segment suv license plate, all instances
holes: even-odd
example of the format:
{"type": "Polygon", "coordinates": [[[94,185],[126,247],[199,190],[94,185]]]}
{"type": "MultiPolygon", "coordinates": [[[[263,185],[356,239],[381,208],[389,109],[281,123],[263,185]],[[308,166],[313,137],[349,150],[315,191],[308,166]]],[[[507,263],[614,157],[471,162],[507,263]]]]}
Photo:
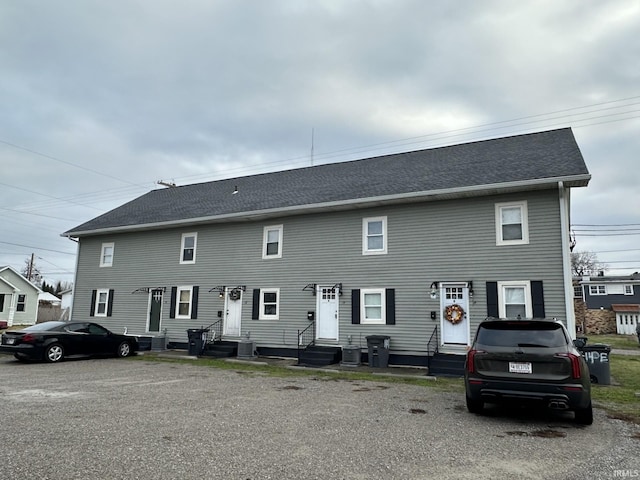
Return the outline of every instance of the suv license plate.
{"type": "Polygon", "coordinates": [[[509,373],[528,374],[532,374],[532,366],[530,362],[509,362],[509,373]]]}

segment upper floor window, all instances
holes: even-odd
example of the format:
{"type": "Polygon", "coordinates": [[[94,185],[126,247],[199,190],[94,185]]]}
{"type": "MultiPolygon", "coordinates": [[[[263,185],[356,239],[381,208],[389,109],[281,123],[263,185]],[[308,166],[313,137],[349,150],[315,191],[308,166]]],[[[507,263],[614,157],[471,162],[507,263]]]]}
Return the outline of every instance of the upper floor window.
{"type": "Polygon", "coordinates": [[[266,259],[269,258],[282,258],[283,225],[277,225],[275,226],[270,226],[264,227],[263,238],[263,249],[262,258],[266,259]]]}
{"type": "Polygon", "coordinates": [[[634,294],[633,289],[633,285],[624,285],[624,294],[627,295],[632,295],[634,294]]]}
{"type": "Polygon", "coordinates": [[[114,243],[104,243],[102,244],[100,260],[100,267],[110,267],[113,265],[114,249],[114,243]]]}
{"type": "Polygon", "coordinates": [[[385,314],[386,310],[385,299],[385,289],[363,289],[360,291],[361,299],[361,315],[360,324],[386,324],[385,314]]]}
{"type": "Polygon", "coordinates": [[[607,294],[607,290],[606,285],[602,284],[598,285],[589,285],[589,291],[590,295],[605,295],[607,294]]]}
{"type": "Polygon", "coordinates": [[[379,217],[363,218],[363,255],[383,254],[387,254],[387,216],[379,217]]]}
{"type": "Polygon", "coordinates": [[[24,294],[19,294],[17,299],[16,310],[16,311],[20,312],[24,312],[26,308],[26,295],[24,294]]]}
{"type": "Polygon", "coordinates": [[[529,244],[528,222],[527,201],[521,202],[499,203],[495,205],[496,229],[496,235],[497,245],[510,245],[529,244]]]}
{"type": "Polygon", "coordinates": [[[582,298],[582,286],[580,285],[575,285],[573,286],[574,294],[574,298],[582,298]]]}
{"type": "Polygon", "coordinates": [[[197,233],[186,233],[182,235],[181,247],[180,262],[182,264],[191,264],[195,263],[196,259],[197,233]]]}
{"type": "Polygon", "coordinates": [[[532,318],[533,314],[530,281],[507,281],[505,282],[498,282],[498,305],[500,318],[516,319],[519,318],[532,318]]]}

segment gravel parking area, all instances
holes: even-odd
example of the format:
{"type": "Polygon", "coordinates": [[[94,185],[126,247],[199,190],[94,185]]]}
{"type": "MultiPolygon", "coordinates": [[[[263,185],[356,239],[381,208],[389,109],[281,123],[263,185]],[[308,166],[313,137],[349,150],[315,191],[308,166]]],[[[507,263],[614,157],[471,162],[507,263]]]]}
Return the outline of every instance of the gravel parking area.
{"type": "Polygon", "coordinates": [[[615,478],[640,476],[640,428],[608,417],[597,409],[593,427],[579,427],[570,421],[571,415],[561,416],[494,409],[482,417],[466,413],[463,393],[442,393],[427,387],[379,382],[328,380],[316,375],[282,378],[191,365],[114,359],[77,360],[54,364],[21,364],[6,356],[0,356],[0,399],[2,407],[0,478],[5,479],[304,479],[502,479],[556,479],[615,478]]]}

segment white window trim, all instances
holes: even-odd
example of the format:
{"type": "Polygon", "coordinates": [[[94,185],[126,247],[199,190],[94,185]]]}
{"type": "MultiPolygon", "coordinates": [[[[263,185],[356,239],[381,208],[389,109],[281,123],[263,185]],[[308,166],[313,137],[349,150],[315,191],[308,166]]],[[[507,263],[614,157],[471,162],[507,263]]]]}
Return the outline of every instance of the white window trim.
{"type": "Polygon", "coordinates": [[[267,259],[282,258],[283,246],[283,225],[273,225],[271,226],[265,226],[263,230],[263,241],[262,258],[267,259]],[[278,230],[278,253],[269,255],[268,256],[267,251],[268,231],[278,230]]]}
{"type": "Polygon", "coordinates": [[[191,317],[193,302],[193,286],[178,286],[176,291],[175,312],[175,319],[190,319],[191,317]],[[180,293],[183,291],[189,291],[189,306],[187,314],[180,314],[180,293]]]}
{"type": "Polygon", "coordinates": [[[528,213],[527,201],[512,202],[496,203],[495,206],[496,244],[500,246],[505,245],[520,245],[529,244],[528,213]],[[520,207],[521,211],[522,229],[522,239],[516,240],[503,240],[502,235],[502,209],[507,208],[513,208],[516,207],[520,207]]]}
{"type": "Polygon", "coordinates": [[[378,288],[374,289],[371,288],[367,289],[361,289],[360,294],[360,323],[366,325],[386,325],[386,296],[384,288],[378,288]],[[365,294],[379,294],[381,299],[381,319],[367,319],[366,315],[365,294]]]}
{"type": "Polygon", "coordinates": [[[112,267],[114,258],[115,250],[115,246],[113,242],[108,242],[110,243],[102,243],[101,251],[100,256],[100,267],[112,267]],[[106,263],[105,258],[105,250],[110,247],[111,249],[111,261],[106,263]]]}
{"type": "Polygon", "coordinates": [[[625,295],[631,296],[634,295],[634,289],[632,284],[626,284],[623,286],[624,294],[625,295]]]}
{"type": "Polygon", "coordinates": [[[525,292],[525,318],[529,319],[533,317],[532,305],[531,288],[530,281],[503,281],[498,283],[498,296],[499,318],[507,318],[506,313],[505,296],[504,292],[506,288],[522,287],[525,292]]]}
{"type": "Polygon", "coordinates": [[[387,238],[387,216],[381,216],[377,217],[371,217],[363,218],[362,229],[362,255],[380,255],[387,254],[387,247],[388,243],[387,238]],[[383,245],[382,249],[368,249],[368,224],[371,222],[379,222],[380,220],[382,223],[382,233],[383,245]]]}
{"type": "Polygon", "coordinates": [[[261,288],[260,291],[259,316],[259,320],[279,320],[279,310],[281,298],[280,297],[280,288],[261,288]],[[276,311],[275,315],[269,315],[264,313],[264,308],[265,304],[264,301],[264,297],[265,293],[276,293],[276,311]]]}
{"type": "Polygon", "coordinates": [[[109,305],[109,289],[96,289],[96,299],[94,309],[94,317],[107,317],[109,305]],[[99,305],[101,304],[99,300],[102,293],[106,293],[106,300],[104,304],[105,308],[103,313],[99,313],[99,305]]]}
{"type": "Polygon", "coordinates": [[[607,295],[607,289],[605,284],[592,284],[594,285],[589,285],[589,292],[590,296],[602,296],[607,295]],[[600,292],[598,287],[604,287],[604,291],[602,293],[600,292]]]}
{"type": "Polygon", "coordinates": [[[196,264],[197,240],[197,232],[192,232],[190,233],[186,233],[182,234],[181,241],[180,255],[179,260],[180,258],[180,264],[196,264]],[[183,260],[184,256],[185,244],[185,239],[190,237],[194,237],[193,256],[193,260],[183,260]]]}

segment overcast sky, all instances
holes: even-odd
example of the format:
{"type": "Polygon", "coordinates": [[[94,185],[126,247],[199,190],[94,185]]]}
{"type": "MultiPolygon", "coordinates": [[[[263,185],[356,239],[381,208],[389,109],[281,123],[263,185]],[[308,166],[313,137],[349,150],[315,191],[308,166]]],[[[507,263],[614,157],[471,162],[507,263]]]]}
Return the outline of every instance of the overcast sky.
{"type": "Polygon", "coordinates": [[[73,280],[76,244],[59,234],[157,187],[156,180],[186,184],[310,165],[313,132],[314,165],[563,127],[572,127],[592,177],[589,187],[572,190],[572,218],[580,250],[594,251],[610,267],[609,274],[640,272],[640,0],[511,1],[337,0],[333,1],[95,0],[0,1],[0,263],[20,270],[32,252],[48,283],[73,280]]]}

